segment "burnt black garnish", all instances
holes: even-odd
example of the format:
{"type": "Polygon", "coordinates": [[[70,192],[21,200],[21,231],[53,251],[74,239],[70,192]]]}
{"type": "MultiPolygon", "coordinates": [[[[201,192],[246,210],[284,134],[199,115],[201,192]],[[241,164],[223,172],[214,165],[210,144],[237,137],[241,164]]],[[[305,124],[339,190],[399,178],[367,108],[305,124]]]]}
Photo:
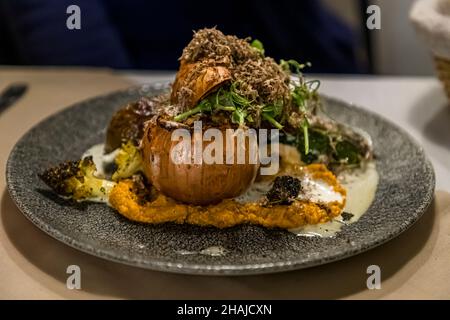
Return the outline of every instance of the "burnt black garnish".
{"type": "Polygon", "coordinates": [[[354,215],[354,214],[347,212],[343,212],[341,215],[341,216],[344,222],[345,221],[349,221],[354,215]]]}
{"type": "Polygon", "coordinates": [[[266,197],[269,204],[288,204],[292,202],[298,195],[301,189],[301,181],[297,178],[290,176],[278,176],[274,181],[272,188],[267,192],[266,197]]]}

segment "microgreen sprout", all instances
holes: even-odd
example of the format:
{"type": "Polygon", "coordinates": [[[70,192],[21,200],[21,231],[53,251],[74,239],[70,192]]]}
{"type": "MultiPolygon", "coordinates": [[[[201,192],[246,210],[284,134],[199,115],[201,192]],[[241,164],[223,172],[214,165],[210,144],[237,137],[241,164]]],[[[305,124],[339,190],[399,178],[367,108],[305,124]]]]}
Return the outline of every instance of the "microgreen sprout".
{"type": "Polygon", "coordinates": [[[257,50],[259,52],[260,52],[263,57],[265,52],[262,42],[257,39],[255,39],[251,42],[251,46],[257,50]]]}

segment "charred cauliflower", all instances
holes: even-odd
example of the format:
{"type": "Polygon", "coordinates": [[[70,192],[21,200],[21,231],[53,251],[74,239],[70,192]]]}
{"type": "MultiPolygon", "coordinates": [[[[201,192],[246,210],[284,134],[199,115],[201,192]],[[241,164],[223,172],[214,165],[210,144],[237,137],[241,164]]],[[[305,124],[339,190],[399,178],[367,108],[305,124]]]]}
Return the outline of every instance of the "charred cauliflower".
{"type": "Polygon", "coordinates": [[[87,200],[96,201],[104,201],[108,199],[110,191],[117,183],[95,176],[96,167],[91,156],[89,156],[77,161],[69,161],[62,163],[57,166],[48,169],[38,176],[46,183],[46,184],[58,194],[64,196],[69,197],[77,201],[87,200]]]}

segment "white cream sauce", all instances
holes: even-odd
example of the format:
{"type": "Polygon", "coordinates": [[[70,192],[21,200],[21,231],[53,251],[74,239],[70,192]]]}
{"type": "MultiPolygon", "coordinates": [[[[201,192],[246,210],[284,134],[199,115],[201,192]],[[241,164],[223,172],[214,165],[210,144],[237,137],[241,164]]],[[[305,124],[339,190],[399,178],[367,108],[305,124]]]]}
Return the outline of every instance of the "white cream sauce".
{"type": "Polygon", "coordinates": [[[227,251],[224,247],[218,246],[212,246],[206,248],[199,251],[195,251],[181,250],[177,251],[178,254],[183,255],[198,255],[196,254],[211,256],[215,257],[219,256],[223,256],[226,255],[227,251]]]}
{"type": "Polygon", "coordinates": [[[374,199],[377,188],[379,178],[374,162],[368,162],[360,168],[351,170],[347,170],[338,175],[338,179],[347,192],[346,201],[344,212],[354,215],[346,221],[340,216],[326,223],[314,225],[310,225],[299,228],[288,230],[300,236],[308,236],[333,237],[340,231],[343,226],[356,222],[367,211],[374,199]]]}
{"type": "Polygon", "coordinates": [[[320,180],[316,180],[307,175],[301,178],[301,183],[302,189],[301,193],[296,197],[300,200],[307,200],[311,202],[318,203],[343,202],[343,197],[340,193],[336,192],[332,186],[320,180]]]}
{"type": "Polygon", "coordinates": [[[253,202],[257,202],[260,201],[263,196],[271,189],[272,185],[272,180],[267,180],[265,181],[259,181],[255,182],[242,194],[237,197],[234,198],[234,200],[242,204],[253,202]]]}
{"type": "Polygon", "coordinates": [[[94,145],[84,152],[81,158],[87,157],[88,156],[92,156],[97,169],[96,173],[98,177],[105,177],[107,174],[107,170],[109,165],[113,164],[115,158],[119,150],[118,149],[108,154],[104,154],[104,143],[94,145]]]}

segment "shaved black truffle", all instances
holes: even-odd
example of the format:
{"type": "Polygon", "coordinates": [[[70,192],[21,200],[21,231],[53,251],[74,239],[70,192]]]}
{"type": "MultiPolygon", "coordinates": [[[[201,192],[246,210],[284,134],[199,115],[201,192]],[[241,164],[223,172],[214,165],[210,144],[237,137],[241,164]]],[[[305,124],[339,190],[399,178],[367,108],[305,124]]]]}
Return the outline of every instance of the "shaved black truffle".
{"type": "Polygon", "coordinates": [[[274,181],[272,188],[267,192],[266,197],[269,204],[288,204],[292,202],[298,195],[301,189],[301,181],[297,178],[290,176],[278,176],[274,181]]]}
{"type": "Polygon", "coordinates": [[[349,221],[354,215],[351,213],[347,212],[343,212],[341,215],[343,221],[349,221]]]}

